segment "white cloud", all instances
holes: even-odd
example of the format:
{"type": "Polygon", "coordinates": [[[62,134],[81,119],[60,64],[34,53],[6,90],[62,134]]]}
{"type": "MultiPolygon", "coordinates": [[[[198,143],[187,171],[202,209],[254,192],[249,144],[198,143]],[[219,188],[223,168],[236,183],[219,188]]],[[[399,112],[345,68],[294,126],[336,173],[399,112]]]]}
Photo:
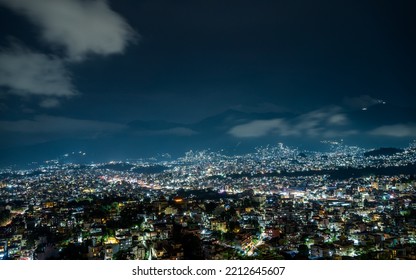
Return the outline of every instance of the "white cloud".
{"type": "Polygon", "coordinates": [[[39,104],[40,107],[47,108],[52,108],[59,107],[60,103],[58,99],[49,98],[47,99],[42,100],[39,104]]]}
{"type": "Polygon", "coordinates": [[[336,130],[328,129],[330,130],[325,130],[322,135],[325,138],[330,138],[345,137],[358,134],[359,132],[359,131],[354,129],[344,130],[336,130]]]}
{"type": "Polygon", "coordinates": [[[235,126],[229,130],[229,134],[239,138],[260,137],[275,134],[282,136],[297,136],[320,137],[338,137],[345,136],[357,133],[355,130],[346,130],[344,126],[348,123],[348,119],[345,114],[344,115],[339,107],[330,107],[309,112],[292,119],[285,119],[281,118],[268,120],[256,120],[243,124],[235,126]]]}
{"type": "Polygon", "coordinates": [[[12,93],[24,96],[32,95],[56,97],[70,97],[77,94],[72,83],[70,75],[65,67],[64,63],[60,59],[43,54],[34,52],[21,48],[15,48],[12,50],[5,50],[0,53],[0,86],[10,89],[12,93]]]}
{"type": "MultiPolygon", "coordinates": [[[[295,131],[298,135],[305,134],[311,136],[318,136],[323,135],[325,131],[332,127],[337,127],[346,125],[348,122],[346,115],[342,113],[340,107],[329,107],[316,110],[303,114],[291,121],[291,129],[295,131]]],[[[339,135],[343,135],[342,131],[339,131],[339,135]]]]}
{"type": "Polygon", "coordinates": [[[118,132],[126,128],[126,126],[121,124],[116,123],[88,120],[59,117],[45,115],[41,115],[36,117],[32,120],[6,121],[0,121],[0,131],[28,134],[40,134],[53,135],[54,137],[75,135],[83,137],[93,137],[102,134],[118,132]]]}
{"type": "MultiPolygon", "coordinates": [[[[80,61],[90,54],[107,55],[111,54],[122,53],[129,42],[138,36],[122,17],[111,9],[106,0],[0,0],[1,4],[29,18],[33,23],[39,27],[41,36],[44,41],[53,45],[56,51],[56,46],[62,47],[70,61],[80,61]]],[[[23,97],[36,96],[41,98],[39,106],[43,108],[51,108],[59,106],[62,97],[68,98],[77,94],[66,65],[67,59],[36,52],[15,45],[11,48],[6,50],[0,50],[0,86],[7,88],[7,93],[19,95],[23,97]]]]}
{"type": "Polygon", "coordinates": [[[129,42],[135,39],[137,36],[133,30],[123,18],[111,9],[106,0],[0,0],[0,3],[28,17],[32,22],[40,27],[43,40],[47,42],[64,48],[69,58],[78,61],[83,59],[86,55],[91,54],[107,55],[111,54],[122,53],[129,42]]]}
{"type": "Polygon", "coordinates": [[[330,116],[327,121],[329,123],[327,124],[338,125],[343,125],[347,124],[348,121],[346,116],[343,114],[337,114],[330,116]]]}
{"type": "Polygon", "coordinates": [[[370,134],[380,136],[399,137],[397,138],[404,137],[416,137],[416,124],[397,124],[393,125],[389,125],[381,126],[371,131],[370,130],[370,134]]]}
{"type": "Polygon", "coordinates": [[[232,128],[229,132],[233,136],[241,138],[249,138],[266,136],[267,135],[278,130],[285,130],[281,128],[286,126],[284,120],[280,119],[273,119],[269,120],[257,120],[249,122],[245,124],[238,125],[232,128]]]}

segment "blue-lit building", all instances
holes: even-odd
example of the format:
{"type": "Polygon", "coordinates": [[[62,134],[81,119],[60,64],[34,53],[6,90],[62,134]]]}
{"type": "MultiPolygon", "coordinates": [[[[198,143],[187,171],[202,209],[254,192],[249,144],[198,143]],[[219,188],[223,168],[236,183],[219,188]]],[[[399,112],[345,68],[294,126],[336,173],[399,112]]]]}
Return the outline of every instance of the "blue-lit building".
{"type": "Polygon", "coordinates": [[[0,239],[0,259],[7,259],[8,255],[8,241],[5,239],[0,239]]]}

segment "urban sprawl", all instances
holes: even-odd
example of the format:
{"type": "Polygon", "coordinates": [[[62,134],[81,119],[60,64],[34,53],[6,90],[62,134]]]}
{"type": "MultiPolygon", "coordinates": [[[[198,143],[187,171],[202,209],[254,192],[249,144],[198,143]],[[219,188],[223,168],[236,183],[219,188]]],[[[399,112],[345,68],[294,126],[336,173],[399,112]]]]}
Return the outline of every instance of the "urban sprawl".
{"type": "Polygon", "coordinates": [[[258,148],[251,153],[240,155],[226,155],[220,152],[205,151],[189,152],[179,159],[170,159],[166,154],[160,159],[140,159],[117,162],[80,164],[64,163],[61,159],[44,162],[35,168],[20,170],[10,168],[0,169],[0,259],[87,259],[94,260],[131,259],[135,260],[150,259],[335,259],[416,259],[416,146],[414,142],[406,148],[393,151],[386,149],[372,151],[347,145],[340,141],[326,143],[330,148],[328,152],[303,151],[280,144],[258,148]]]}

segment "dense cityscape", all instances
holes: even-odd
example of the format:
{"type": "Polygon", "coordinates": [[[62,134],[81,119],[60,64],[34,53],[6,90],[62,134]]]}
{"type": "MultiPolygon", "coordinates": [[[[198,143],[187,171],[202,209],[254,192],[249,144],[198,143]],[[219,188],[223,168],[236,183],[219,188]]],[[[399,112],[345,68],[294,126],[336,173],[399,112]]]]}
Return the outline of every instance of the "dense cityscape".
{"type": "Polygon", "coordinates": [[[326,141],[328,152],[315,152],[289,147],[282,143],[258,148],[245,155],[228,155],[222,151],[189,151],[182,157],[175,159],[166,154],[156,158],[100,163],[68,163],[72,155],[83,156],[83,151],[72,152],[57,159],[44,162],[25,169],[13,167],[2,169],[0,179],[0,259],[40,260],[53,259],[80,259],[99,260],[128,259],[132,260],[217,259],[416,259],[416,142],[403,149],[385,148],[370,150],[344,144],[343,141],[326,141]]]}

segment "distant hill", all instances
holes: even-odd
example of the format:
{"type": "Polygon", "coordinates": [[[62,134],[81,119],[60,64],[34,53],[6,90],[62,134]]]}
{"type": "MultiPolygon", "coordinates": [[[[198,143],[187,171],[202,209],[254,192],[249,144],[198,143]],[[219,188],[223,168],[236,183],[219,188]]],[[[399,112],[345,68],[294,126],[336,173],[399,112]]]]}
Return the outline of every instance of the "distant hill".
{"type": "MultiPolygon", "coordinates": [[[[161,120],[135,120],[124,124],[125,129],[112,133],[105,133],[83,138],[74,136],[25,146],[15,146],[7,148],[0,147],[0,167],[14,164],[23,165],[33,162],[41,163],[47,160],[57,159],[62,163],[73,163],[84,164],[92,162],[102,162],[153,157],[159,154],[169,153],[173,158],[183,155],[186,151],[210,149],[214,151],[221,151],[226,154],[242,154],[250,152],[257,146],[274,145],[280,141],[293,147],[298,147],[302,150],[326,150],[328,146],[323,146],[320,141],[332,137],[324,135],[309,136],[304,134],[288,133],[280,135],[277,131],[270,128],[270,132],[258,137],[235,137],[229,133],[231,129],[237,126],[251,123],[251,129],[255,129],[252,121],[262,121],[284,119],[289,131],[296,130],[315,121],[309,120],[310,116],[302,113],[276,112],[247,112],[236,110],[228,110],[193,123],[184,123],[161,120]]],[[[344,128],[347,130],[355,128],[354,124],[359,124],[359,128],[363,131],[371,131],[376,128],[375,123],[385,123],[393,125],[397,123],[404,123],[406,119],[400,119],[399,116],[405,117],[412,119],[410,111],[392,106],[378,105],[365,111],[359,110],[345,111],[351,125],[344,128]],[[404,116],[394,112],[405,112],[404,116]]],[[[358,137],[354,134],[342,138],[351,144],[366,147],[378,147],[388,145],[399,147],[404,146],[409,143],[409,139],[404,137],[390,138],[385,142],[386,138],[378,136],[358,137]]],[[[366,153],[366,156],[389,155],[401,152],[401,150],[392,148],[383,148],[366,153]]],[[[317,125],[318,130],[327,124],[317,125]]],[[[155,172],[151,170],[146,172],[155,172]]]]}
{"type": "Polygon", "coordinates": [[[357,178],[367,176],[384,175],[388,175],[390,176],[400,174],[404,174],[414,176],[416,171],[416,164],[411,164],[404,166],[390,166],[378,168],[379,167],[352,168],[353,167],[346,168],[342,168],[334,170],[316,170],[302,171],[290,172],[284,171],[278,172],[264,173],[258,173],[254,174],[248,173],[239,173],[227,175],[230,177],[233,178],[242,178],[246,177],[248,178],[271,177],[293,177],[306,176],[329,175],[333,179],[340,180],[344,180],[350,178],[357,178]]]}
{"type": "Polygon", "coordinates": [[[137,167],[134,165],[126,163],[109,163],[111,164],[106,164],[99,167],[99,169],[106,169],[118,171],[131,171],[142,174],[155,174],[160,173],[168,169],[167,168],[167,167],[161,165],[157,165],[147,166],[137,167]]]}
{"type": "Polygon", "coordinates": [[[375,156],[384,156],[382,155],[388,156],[393,155],[397,153],[403,152],[403,150],[402,149],[392,148],[380,148],[364,153],[365,158],[366,157],[375,156]]]}

